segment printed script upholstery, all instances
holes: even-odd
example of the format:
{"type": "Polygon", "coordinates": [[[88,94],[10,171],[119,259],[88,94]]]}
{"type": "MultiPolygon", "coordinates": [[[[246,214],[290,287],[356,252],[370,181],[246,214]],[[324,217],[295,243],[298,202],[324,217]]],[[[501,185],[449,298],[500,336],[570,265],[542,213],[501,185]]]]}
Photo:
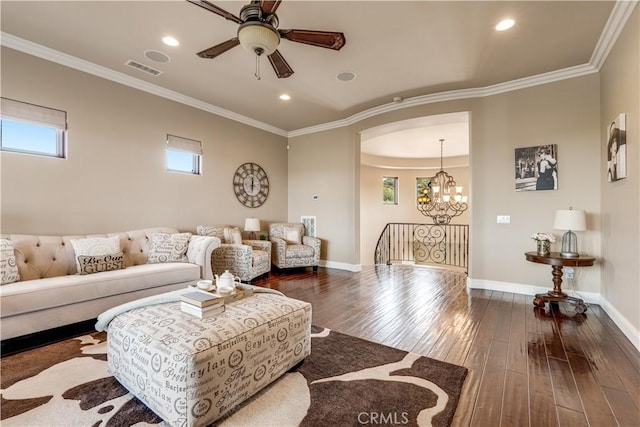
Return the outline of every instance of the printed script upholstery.
{"type": "Polygon", "coordinates": [[[319,265],[320,255],[321,240],[317,238],[304,235],[304,224],[300,223],[272,223],[269,228],[269,238],[273,245],[272,250],[272,263],[279,268],[286,268],[311,266],[315,269],[319,265]],[[300,243],[291,243],[286,240],[291,236],[291,231],[297,231],[296,235],[300,236],[300,243]]]}
{"type": "Polygon", "coordinates": [[[138,308],[119,315],[109,324],[107,347],[109,370],[119,382],[148,407],[172,426],[207,426],[275,380],[311,353],[311,304],[275,294],[255,294],[227,305],[224,313],[203,320],[181,311],[179,302],[159,304],[138,308]]]}
{"type": "MultiPolygon", "coordinates": [[[[253,240],[243,240],[243,244],[223,243],[213,251],[211,263],[212,265],[212,273],[220,275],[227,270],[244,282],[248,282],[257,277],[270,271],[271,267],[271,242],[267,241],[253,240]]],[[[220,225],[216,226],[197,226],[197,233],[200,235],[213,236],[217,237],[224,236],[224,229],[232,227],[227,225],[220,225]]]]}
{"type": "Polygon", "coordinates": [[[211,256],[213,250],[220,245],[220,240],[214,237],[192,236],[189,242],[185,262],[147,263],[147,254],[151,247],[148,236],[154,233],[176,234],[177,230],[167,227],[150,228],[116,233],[85,236],[56,236],[9,234],[1,237],[13,241],[16,261],[21,280],[0,286],[0,327],[3,339],[15,337],[94,318],[106,309],[138,298],[183,288],[201,279],[212,279],[211,256]],[[87,275],[77,274],[76,255],[70,240],[88,237],[107,237],[118,236],[124,264],[127,268],[87,275]]]}
{"type": "Polygon", "coordinates": [[[13,242],[21,281],[31,280],[77,274],[76,256],[73,247],[70,242],[73,239],[80,239],[88,237],[107,237],[120,236],[120,248],[123,253],[125,267],[147,264],[148,242],[148,233],[178,233],[174,228],[160,227],[116,233],[104,234],[57,236],[48,236],[12,234],[4,236],[13,242]]]}

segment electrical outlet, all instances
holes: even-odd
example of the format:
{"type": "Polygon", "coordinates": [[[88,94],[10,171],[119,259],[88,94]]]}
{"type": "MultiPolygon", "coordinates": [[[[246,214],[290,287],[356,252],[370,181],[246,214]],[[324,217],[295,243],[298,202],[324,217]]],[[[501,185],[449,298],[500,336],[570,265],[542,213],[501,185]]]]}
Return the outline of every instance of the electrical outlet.
{"type": "Polygon", "coordinates": [[[568,279],[573,279],[574,277],[574,268],[570,267],[566,267],[564,270],[564,276],[568,279]]]}

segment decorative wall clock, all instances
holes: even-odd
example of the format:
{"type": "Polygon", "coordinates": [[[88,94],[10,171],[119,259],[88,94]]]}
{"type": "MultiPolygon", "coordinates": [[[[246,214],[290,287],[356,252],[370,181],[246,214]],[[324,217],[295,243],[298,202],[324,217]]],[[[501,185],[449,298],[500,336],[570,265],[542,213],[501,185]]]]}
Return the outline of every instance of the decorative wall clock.
{"type": "Polygon", "coordinates": [[[258,164],[249,162],[241,165],[236,171],[234,175],[233,182],[234,191],[237,198],[242,204],[248,207],[253,208],[261,206],[267,199],[269,191],[269,182],[267,174],[258,164]]]}

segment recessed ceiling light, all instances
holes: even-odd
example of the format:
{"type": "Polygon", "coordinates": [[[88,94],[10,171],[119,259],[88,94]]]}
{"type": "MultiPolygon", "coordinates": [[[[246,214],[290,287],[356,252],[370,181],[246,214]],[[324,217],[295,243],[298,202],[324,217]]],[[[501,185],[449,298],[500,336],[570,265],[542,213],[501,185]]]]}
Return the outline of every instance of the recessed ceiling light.
{"type": "Polygon", "coordinates": [[[166,36],[162,38],[163,43],[169,46],[176,47],[174,46],[179,46],[179,41],[173,37],[169,36],[166,36]]]}
{"type": "Polygon", "coordinates": [[[515,23],[516,22],[512,19],[504,19],[496,25],[495,29],[498,31],[504,31],[511,28],[515,23]]]}
{"type": "Polygon", "coordinates": [[[278,97],[282,100],[290,100],[291,97],[287,94],[283,94],[278,97]]]}
{"type": "Polygon", "coordinates": [[[350,71],[345,71],[338,73],[336,76],[337,80],[342,81],[344,82],[353,80],[356,78],[356,74],[354,72],[350,71]]]}

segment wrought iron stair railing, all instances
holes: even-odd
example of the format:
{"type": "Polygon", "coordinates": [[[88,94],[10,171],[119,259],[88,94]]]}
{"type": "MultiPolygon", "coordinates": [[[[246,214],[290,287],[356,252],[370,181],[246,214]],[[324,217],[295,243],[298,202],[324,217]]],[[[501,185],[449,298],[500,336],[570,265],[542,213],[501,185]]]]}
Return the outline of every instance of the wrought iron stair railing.
{"type": "Polygon", "coordinates": [[[449,224],[387,223],[378,240],[375,251],[375,264],[413,263],[423,265],[443,265],[464,268],[466,273],[468,269],[469,225],[449,224]]]}

